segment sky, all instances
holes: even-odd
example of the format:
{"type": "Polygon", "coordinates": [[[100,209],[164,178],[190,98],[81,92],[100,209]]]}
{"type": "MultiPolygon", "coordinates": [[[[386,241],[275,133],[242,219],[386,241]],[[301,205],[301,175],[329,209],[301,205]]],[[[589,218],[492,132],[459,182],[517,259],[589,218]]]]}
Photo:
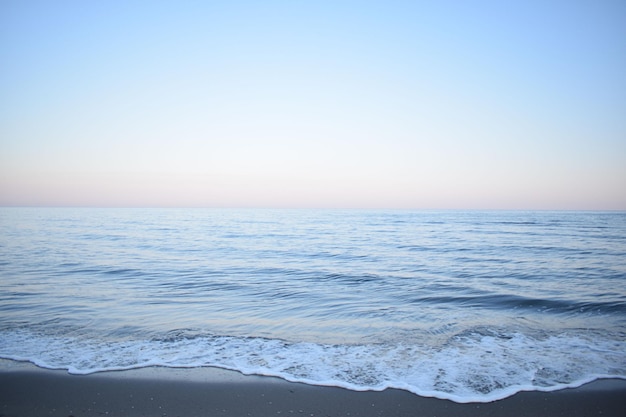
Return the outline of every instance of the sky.
{"type": "Polygon", "coordinates": [[[4,0],[0,3],[0,206],[189,207],[290,207],[440,209],[589,209],[626,210],[626,2],[622,0],[426,1],[236,1],[60,1],[4,0]]]}

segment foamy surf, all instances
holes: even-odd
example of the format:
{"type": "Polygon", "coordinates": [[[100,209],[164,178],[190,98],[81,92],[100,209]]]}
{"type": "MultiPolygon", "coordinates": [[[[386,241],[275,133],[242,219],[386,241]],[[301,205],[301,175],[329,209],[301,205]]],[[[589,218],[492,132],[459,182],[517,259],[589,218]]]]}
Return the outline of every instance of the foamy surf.
{"type": "Polygon", "coordinates": [[[71,374],[86,374],[154,366],[185,368],[210,366],[239,371],[244,374],[274,376],[290,381],[316,385],[335,386],[360,391],[393,388],[406,390],[422,396],[429,396],[461,402],[488,402],[508,397],[518,392],[535,390],[548,391],[579,386],[599,378],[626,378],[625,342],[615,339],[599,338],[597,334],[530,335],[498,329],[476,328],[454,336],[441,345],[433,346],[409,340],[396,344],[317,344],[260,338],[220,336],[181,331],[148,340],[101,340],[78,337],[34,335],[27,330],[2,331],[0,341],[0,357],[31,362],[43,368],[68,370],[71,374]]]}

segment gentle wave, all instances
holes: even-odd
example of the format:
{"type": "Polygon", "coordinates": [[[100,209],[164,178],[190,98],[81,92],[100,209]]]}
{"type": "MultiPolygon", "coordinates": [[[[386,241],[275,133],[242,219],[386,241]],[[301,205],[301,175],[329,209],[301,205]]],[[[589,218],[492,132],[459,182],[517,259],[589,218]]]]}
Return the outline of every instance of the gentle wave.
{"type": "Polygon", "coordinates": [[[626,378],[625,342],[594,333],[553,335],[541,334],[530,335],[517,331],[481,327],[460,332],[437,346],[404,342],[396,344],[321,344],[261,338],[210,335],[191,330],[180,330],[147,340],[95,340],[70,333],[53,336],[32,333],[28,330],[3,331],[0,340],[1,358],[32,362],[42,368],[65,369],[74,374],[81,374],[155,366],[174,367],[217,367],[239,371],[245,374],[276,376],[294,382],[341,387],[353,390],[381,390],[392,388],[407,390],[416,394],[463,402],[488,402],[504,398],[520,391],[537,390],[547,391],[578,386],[599,378],[626,378]]]}
{"type": "MultiPolygon", "coordinates": [[[[593,313],[600,314],[609,313],[626,314],[626,301],[622,302],[595,302],[591,301],[585,302],[570,301],[555,299],[541,299],[524,297],[511,294],[490,294],[488,295],[446,296],[429,296],[413,299],[412,302],[417,303],[424,303],[442,305],[448,305],[456,307],[462,306],[469,308],[473,307],[497,310],[508,309],[520,310],[521,309],[538,310],[557,314],[562,313],[573,313],[577,314],[582,313],[593,313]]],[[[597,297],[601,298],[603,294],[598,294],[597,297]]]]}

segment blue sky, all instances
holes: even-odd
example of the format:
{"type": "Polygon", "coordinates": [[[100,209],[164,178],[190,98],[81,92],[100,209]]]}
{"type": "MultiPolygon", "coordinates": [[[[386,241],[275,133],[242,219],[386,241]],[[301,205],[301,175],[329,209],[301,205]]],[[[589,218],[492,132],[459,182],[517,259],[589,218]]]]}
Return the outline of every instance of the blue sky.
{"type": "Polygon", "coordinates": [[[129,1],[7,1],[0,2],[0,205],[429,208],[560,209],[626,209],[626,2],[620,0],[558,1],[129,1]]]}

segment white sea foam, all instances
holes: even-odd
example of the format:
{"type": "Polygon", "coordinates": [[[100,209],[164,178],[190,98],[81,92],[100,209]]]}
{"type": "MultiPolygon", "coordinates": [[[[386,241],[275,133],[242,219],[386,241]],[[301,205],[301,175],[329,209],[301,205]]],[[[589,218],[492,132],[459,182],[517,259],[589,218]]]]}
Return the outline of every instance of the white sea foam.
{"type": "Polygon", "coordinates": [[[591,335],[561,335],[538,338],[518,333],[486,332],[484,328],[454,336],[438,347],[405,343],[393,345],[387,344],[339,345],[307,343],[291,343],[272,339],[180,334],[158,339],[138,341],[112,341],[36,335],[27,330],[12,330],[3,332],[0,340],[0,357],[31,362],[41,367],[53,369],[65,369],[74,374],[87,374],[101,371],[122,370],[151,366],[182,367],[212,366],[235,370],[248,374],[275,376],[291,381],[319,385],[336,386],[359,391],[398,388],[420,395],[448,399],[458,402],[487,402],[507,397],[519,391],[538,390],[547,391],[578,386],[598,378],[626,378],[625,342],[617,340],[599,340],[591,335]]]}

